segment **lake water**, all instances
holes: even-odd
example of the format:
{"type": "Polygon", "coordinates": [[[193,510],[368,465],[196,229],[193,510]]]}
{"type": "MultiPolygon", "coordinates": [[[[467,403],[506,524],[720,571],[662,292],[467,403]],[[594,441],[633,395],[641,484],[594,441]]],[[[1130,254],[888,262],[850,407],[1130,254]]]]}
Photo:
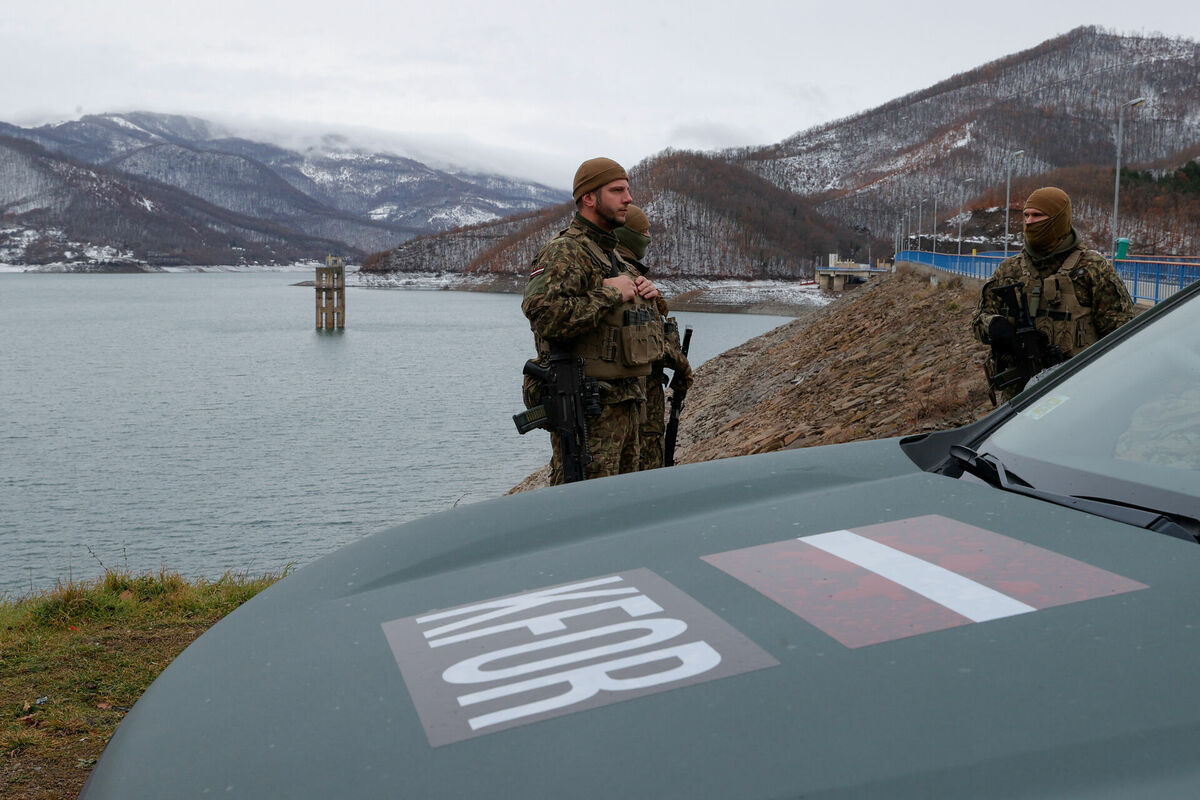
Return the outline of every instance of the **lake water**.
{"type": "MultiPolygon", "coordinates": [[[[345,332],[315,332],[313,289],[293,286],[311,274],[274,272],[107,275],[0,274],[0,595],[16,596],[115,568],[139,572],[167,568],[191,577],[218,577],[226,571],[260,573],[302,565],[362,536],[459,504],[498,497],[548,460],[550,439],[543,431],[518,436],[510,416],[522,409],[519,372],[533,345],[518,295],[461,292],[348,289],[345,332]]],[[[694,326],[693,365],[789,320],[785,317],[680,313],[680,322],[694,326]]]]}

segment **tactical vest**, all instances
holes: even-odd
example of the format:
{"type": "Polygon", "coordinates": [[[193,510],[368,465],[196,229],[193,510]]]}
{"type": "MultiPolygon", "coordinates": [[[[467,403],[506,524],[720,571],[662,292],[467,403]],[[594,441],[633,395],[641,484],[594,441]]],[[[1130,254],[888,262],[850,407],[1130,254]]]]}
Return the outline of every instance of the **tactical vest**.
{"type": "Polygon", "coordinates": [[[1026,290],[1029,301],[1029,311],[1036,328],[1046,333],[1051,343],[1058,346],[1068,357],[1098,341],[1090,307],[1083,306],[1078,299],[1070,273],[1078,264],[1085,251],[1076,248],[1055,272],[1047,276],[1038,283],[1036,279],[1037,272],[1027,254],[1022,254],[1023,268],[1035,278],[1026,290]]]}
{"type": "MultiPolygon", "coordinates": [[[[655,305],[635,295],[634,301],[621,303],[604,314],[595,329],[570,341],[573,354],[583,359],[585,376],[603,380],[643,377],[650,374],[652,363],[663,357],[664,345],[663,326],[655,305]]],[[[634,277],[615,256],[607,253],[582,230],[570,229],[560,234],[574,240],[588,251],[590,257],[611,277],[624,273],[634,277]]],[[[539,355],[549,356],[549,344],[539,338],[537,343],[539,355]]]]}

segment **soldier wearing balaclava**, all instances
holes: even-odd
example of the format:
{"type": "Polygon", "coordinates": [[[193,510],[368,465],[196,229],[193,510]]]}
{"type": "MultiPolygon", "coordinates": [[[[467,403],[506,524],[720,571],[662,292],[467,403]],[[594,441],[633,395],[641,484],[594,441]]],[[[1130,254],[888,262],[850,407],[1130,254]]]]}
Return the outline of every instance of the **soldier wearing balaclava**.
{"type": "MultiPolygon", "coordinates": [[[[666,423],[666,403],[665,388],[667,380],[664,368],[673,370],[670,387],[682,397],[692,387],[693,372],[683,351],[677,323],[662,296],[655,299],[656,310],[663,322],[664,336],[664,356],[652,363],[652,370],[646,381],[646,395],[645,414],[639,428],[640,454],[639,471],[664,467],[666,423]]],[[[613,230],[618,241],[616,252],[642,276],[649,275],[650,269],[644,262],[651,239],[649,219],[642,209],[630,204],[624,225],[613,230]]]]}
{"type": "Polygon", "coordinates": [[[1072,225],[1070,197],[1058,187],[1043,187],[1033,192],[1024,203],[1024,246],[1021,252],[1003,261],[982,290],[981,299],[971,325],[978,340],[993,347],[985,368],[990,390],[1006,401],[1016,395],[1036,372],[1071,357],[1131,319],[1134,304],[1124,283],[1102,255],[1088,248],[1072,225]]]}

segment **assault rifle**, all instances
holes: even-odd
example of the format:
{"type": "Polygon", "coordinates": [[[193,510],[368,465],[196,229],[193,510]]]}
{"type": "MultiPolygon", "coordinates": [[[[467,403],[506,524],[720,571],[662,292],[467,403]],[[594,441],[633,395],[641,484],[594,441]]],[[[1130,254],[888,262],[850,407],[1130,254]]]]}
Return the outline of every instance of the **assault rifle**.
{"type": "Polygon", "coordinates": [[[1039,372],[1067,360],[1059,346],[1051,343],[1046,333],[1036,328],[1030,314],[1028,300],[1023,291],[1024,285],[1021,281],[992,287],[990,291],[999,296],[1006,309],[1005,316],[992,321],[988,333],[992,349],[992,360],[996,371],[988,373],[989,393],[995,405],[997,392],[1014,387],[1019,391],[1039,372]]]}
{"type": "MultiPolygon", "coordinates": [[[[678,432],[679,418],[684,406],[686,391],[681,382],[673,386],[672,394],[669,401],[670,407],[669,417],[664,436],[664,466],[674,466],[674,454],[678,432]]],[[[691,326],[686,326],[681,346],[681,352],[686,357],[688,353],[693,330],[691,326]]],[[[675,384],[674,375],[671,383],[675,384]]]]}
{"type": "Polygon", "coordinates": [[[542,383],[541,404],[515,415],[513,419],[518,431],[522,435],[536,428],[544,429],[558,434],[559,454],[562,462],[565,482],[582,481],[585,477],[586,466],[594,460],[588,449],[588,417],[600,414],[599,389],[595,380],[584,377],[582,359],[555,348],[549,357],[549,365],[543,366],[532,360],[526,362],[522,373],[542,383]]]}

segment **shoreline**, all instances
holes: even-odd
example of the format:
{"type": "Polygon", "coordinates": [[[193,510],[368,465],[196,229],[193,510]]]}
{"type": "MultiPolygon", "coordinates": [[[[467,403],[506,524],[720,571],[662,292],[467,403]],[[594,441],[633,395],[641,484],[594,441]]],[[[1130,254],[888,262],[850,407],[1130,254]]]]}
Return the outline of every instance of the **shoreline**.
{"type": "MultiPolygon", "coordinates": [[[[760,279],[664,277],[655,280],[672,311],[752,314],[795,317],[803,316],[832,302],[838,296],[820,291],[813,282],[760,279]]],[[[432,273],[362,273],[358,267],[347,266],[346,287],[373,289],[397,289],[427,291],[457,291],[514,294],[523,293],[526,280],[523,275],[505,274],[467,275],[452,272],[432,273]]],[[[0,264],[0,274],[109,275],[214,273],[267,273],[312,274],[320,262],[285,265],[210,265],[154,267],[135,269],[73,264],[23,265],[0,264]]],[[[297,281],[294,286],[313,287],[316,280],[297,281]]]]}
{"type": "MultiPolygon", "coordinates": [[[[719,313],[739,313],[794,317],[803,316],[834,301],[838,296],[821,291],[814,282],[789,281],[768,279],[712,279],[664,277],[655,281],[672,311],[719,313]]],[[[465,291],[517,294],[523,294],[526,278],[516,275],[464,275],[457,273],[356,273],[347,276],[347,286],[374,289],[465,291]]]]}
{"type": "Polygon", "coordinates": [[[0,274],[106,275],[213,273],[262,273],[307,272],[324,264],[315,262],[281,265],[215,265],[155,266],[137,263],[85,263],[17,264],[0,263],[0,274]]]}

